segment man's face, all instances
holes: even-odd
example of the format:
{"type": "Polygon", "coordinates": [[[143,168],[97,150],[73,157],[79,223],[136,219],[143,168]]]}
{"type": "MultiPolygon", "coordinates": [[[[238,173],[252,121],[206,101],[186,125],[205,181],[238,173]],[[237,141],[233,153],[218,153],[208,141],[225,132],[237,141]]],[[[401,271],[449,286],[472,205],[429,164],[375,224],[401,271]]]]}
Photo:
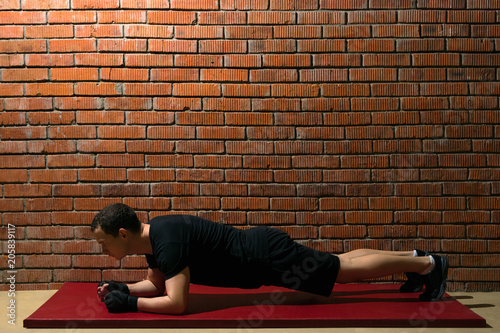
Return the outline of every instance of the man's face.
{"type": "Polygon", "coordinates": [[[101,245],[103,254],[109,255],[119,260],[120,260],[127,255],[127,246],[128,234],[125,229],[120,229],[118,236],[114,237],[110,234],[106,233],[99,227],[94,230],[94,236],[97,242],[101,245]]]}

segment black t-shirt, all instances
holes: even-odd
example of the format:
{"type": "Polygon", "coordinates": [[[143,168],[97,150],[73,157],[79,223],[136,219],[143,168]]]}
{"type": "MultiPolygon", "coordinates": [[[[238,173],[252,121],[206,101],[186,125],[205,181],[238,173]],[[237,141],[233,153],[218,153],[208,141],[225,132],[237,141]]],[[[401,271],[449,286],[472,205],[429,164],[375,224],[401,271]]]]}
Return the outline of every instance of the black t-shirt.
{"type": "Polygon", "coordinates": [[[146,254],[146,259],[150,268],[157,268],[165,274],[165,278],[168,279],[180,273],[184,268],[189,267],[192,283],[212,286],[250,288],[259,288],[266,278],[258,275],[263,273],[259,268],[268,264],[269,260],[269,250],[265,231],[267,227],[260,227],[249,229],[244,231],[227,225],[220,224],[194,216],[184,215],[168,215],[154,218],[149,222],[150,226],[149,236],[152,244],[153,255],[146,254]]]}

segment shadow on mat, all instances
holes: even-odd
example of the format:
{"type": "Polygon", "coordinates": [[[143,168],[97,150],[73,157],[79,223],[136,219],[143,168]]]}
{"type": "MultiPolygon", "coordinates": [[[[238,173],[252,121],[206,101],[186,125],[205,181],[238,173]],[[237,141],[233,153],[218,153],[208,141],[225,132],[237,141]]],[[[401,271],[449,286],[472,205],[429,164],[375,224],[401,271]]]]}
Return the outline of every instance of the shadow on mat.
{"type": "Polygon", "coordinates": [[[342,297],[345,296],[358,296],[376,294],[392,294],[400,291],[388,290],[366,290],[368,291],[338,292],[334,292],[331,297],[324,297],[294,291],[287,292],[279,291],[268,293],[244,294],[199,294],[193,293],[189,295],[189,299],[188,314],[194,314],[238,307],[253,306],[262,304],[269,305],[292,305],[339,304],[365,303],[376,302],[394,302],[398,303],[419,302],[418,297],[409,298],[405,297],[394,298],[381,296],[379,297],[342,297]]]}

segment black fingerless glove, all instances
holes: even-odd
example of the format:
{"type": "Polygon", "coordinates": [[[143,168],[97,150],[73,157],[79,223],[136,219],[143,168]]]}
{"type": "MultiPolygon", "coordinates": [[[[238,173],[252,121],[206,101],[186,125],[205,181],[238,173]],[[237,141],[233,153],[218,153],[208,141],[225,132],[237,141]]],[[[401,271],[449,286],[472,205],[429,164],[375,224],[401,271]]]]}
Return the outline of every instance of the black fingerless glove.
{"type": "Polygon", "coordinates": [[[104,302],[109,312],[112,313],[137,312],[137,307],[138,297],[129,295],[123,292],[115,290],[106,295],[104,302]]]}
{"type": "Polygon", "coordinates": [[[110,292],[117,290],[118,291],[128,294],[130,293],[129,290],[128,286],[125,284],[120,284],[113,280],[108,280],[110,281],[103,281],[99,283],[98,287],[100,287],[104,285],[104,284],[108,284],[109,285],[108,288],[110,292]]]}

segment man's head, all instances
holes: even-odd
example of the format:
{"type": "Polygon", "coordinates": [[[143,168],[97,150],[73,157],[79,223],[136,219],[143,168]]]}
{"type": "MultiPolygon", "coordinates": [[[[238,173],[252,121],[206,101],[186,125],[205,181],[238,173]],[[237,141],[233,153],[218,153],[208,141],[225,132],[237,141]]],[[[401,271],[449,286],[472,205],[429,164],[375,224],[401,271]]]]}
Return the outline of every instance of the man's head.
{"type": "Polygon", "coordinates": [[[94,218],[91,225],[91,229],[97,241],[102,247],[104,254],[109,254],[117,259],[121,259],[128,254],[128,248],[131,235],[136,235],[140,233],[141,229],[141,223],[137,217],[136,213],[129,206],[119,203],[115,203],[107,206],[98,213],[94,218]]]}

